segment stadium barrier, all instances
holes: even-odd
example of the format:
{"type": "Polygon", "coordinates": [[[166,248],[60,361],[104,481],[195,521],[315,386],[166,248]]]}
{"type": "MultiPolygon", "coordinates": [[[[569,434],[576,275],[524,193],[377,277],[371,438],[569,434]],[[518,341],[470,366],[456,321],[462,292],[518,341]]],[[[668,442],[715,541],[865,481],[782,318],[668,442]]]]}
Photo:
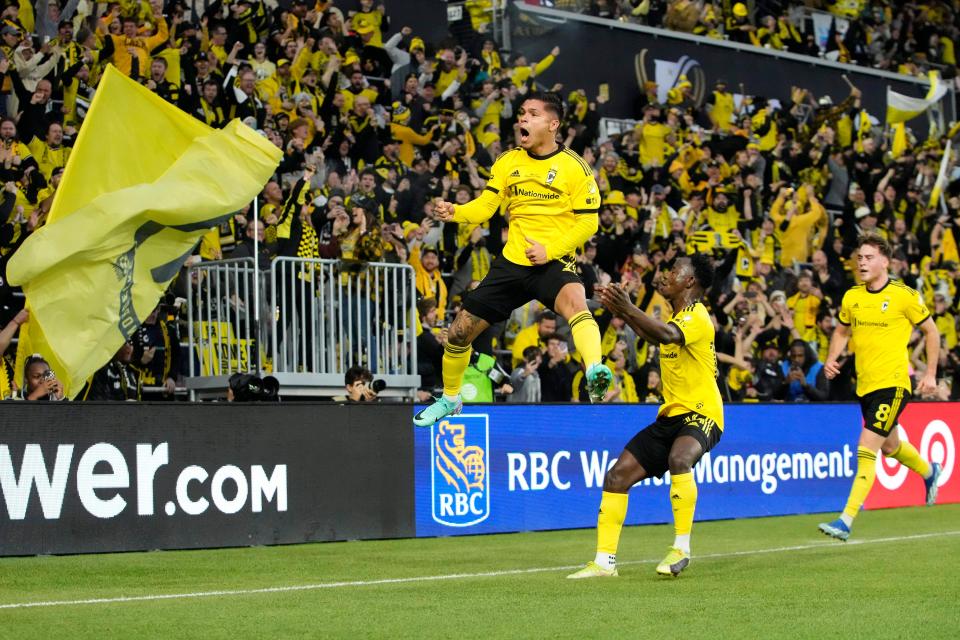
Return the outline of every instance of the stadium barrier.
{"type": "MultiPolygon", "coordinates": [[[[865,67],[657,28],[599,18],[515,1],[511,8],[517,13],[511,21],[513,40],[522,43],[522,51],[530,61],[541,60],[554,46],[561,45],[561,54],[537,80],[546,87],[561,81],[566,90],[582,87],[591,99],[598,94],[600,82],[610,86],[610,100],[603,108],[603,114],[625,117],[635,112],[634,101],[645,79],[657,82],[661,102],[666,102],[666,91],[676,86],[682,74],[692,83],[694,95],[700,103],[712,92],[716,79],[723,78],[728,82],[728,90],[737,94],[742,83],[747,94],[769,98],[789,98],[793,86],[814,90],[817,96],[830,95],[836,104],[850,93],[847,79],[861,90],[863,107],[881,119],[886,111],[887,88],[909,96],[923,96],[929,85],[927,79],[865,67]],[[598,73],[595,61],[603,61],[603,73],[598,73]]],[[[941,103],[943,118],[949,122],[957,119],[953,86],[941,103]]],[[[926,117],[912,125],[916,131],[927,131],[926,117]]]]}
{"type": "Polygon", "coordinates": [[[219,547],[413,536],[413,445],[410,429],[411,405],[165,403],[5,403],[3,432],[0,441],[0,556],[219,547]]]}
{"type": "Polygon", "coordinates": [[[352,365],[363,364],[387,384],[382,396],[413,397],[418,386],[415,321],[415,275],[411,265],[282,257],[276,259],[255,278],[252,258],[201,263],[191,268],[188,280],[188,338],[190,346],[189,375],[186,382],[195,399],[223,397],[231,374],[239,372],[268,372],[279,380],[283,396],[328,397],[344,393],[344,374],[352,365]]]}
{"type": "MultiPolygon", "coordinates": [[[[452,535],[594,527],[604,473],[633,433],[654,419],[655,405],[469,405],[465,413],[427,429],[413,428],[411,404],[131,404],[7,403],[0,454],[0,556],[240,546],[322,541],[452,535]]],[[[726,431],[719,445],[694,470],[699,486],[698,520],[838,511],[845,502],[854,468],[860,409],[852,404],[743,405],[726,407],[726,431]]],[[[956,444],[960,439],[960,403],[913,403],[901,417],[902,433],[927,458],[944,464],[938,502],[960,502],[956,444]]],[[[921,504],[922,481],[896,464],[882,461],[867,509],[921,504]]],[[[664,523],[671,519],[667,480],[644,481],[631,492],[627,524],[664,523]]]]}
{"type": "MultiPolygon", "coordinates": [[[[417,536],[434,536],[595,527],[603,476],[632,436],[656,417],[656,405],[615,405],[518,405],[466,406],[464,414],[435,425],[431,430],[415,430],[417,536]]],[[[694,468],[699,490],[696,519],[706,520],[838,511],[844,506],[856,466],[856,445],[861,422],[858,404],[738,404],[725,407],[726,429],[719,445],[694,468]]],[[[944,463],[939,502],[960,502],[960,480],[957,476],[956,444],[960,441],[960,403],[912,403],[901,418],[902,436],[916,445],[922,456],[944,463]]],[[[877,482],[867,501],[866,508],[922,504],[923,482],[896,463],[878,462],[877,482]]],[[[663,480],[645,480],[631,492],[626,524],[670,522],[669,475],[663,480]]]]}

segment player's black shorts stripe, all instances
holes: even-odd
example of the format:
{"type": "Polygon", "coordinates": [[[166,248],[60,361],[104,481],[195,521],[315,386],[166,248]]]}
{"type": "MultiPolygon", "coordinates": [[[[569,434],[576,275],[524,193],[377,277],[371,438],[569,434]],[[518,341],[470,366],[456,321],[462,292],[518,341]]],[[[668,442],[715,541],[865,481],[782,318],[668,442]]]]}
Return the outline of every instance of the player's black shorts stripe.
{"type": "Polygon", "coordinates": [[[599,210],[600,209],[573,209],[573,213],[576,214],[597,214],[599,210]]]}
{"type": "Polygon", "coordinates": [[[485,186],[485,190],[486,190],[490,191],[496,195],[499,195],[499,190],[495,188],[488,185],[489,186],[485,186]]]}

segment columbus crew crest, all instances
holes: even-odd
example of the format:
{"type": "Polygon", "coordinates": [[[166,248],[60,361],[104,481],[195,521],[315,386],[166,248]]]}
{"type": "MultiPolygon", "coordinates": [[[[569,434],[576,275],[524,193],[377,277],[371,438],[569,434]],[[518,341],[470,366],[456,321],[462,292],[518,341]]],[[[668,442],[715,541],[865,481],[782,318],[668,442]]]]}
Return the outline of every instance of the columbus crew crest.
{"type": "Polygon", "coordinates": [[[551,185],[555,178],[557,174],[556,168],[551,168],[548,172],[546,178],[546,184],[551,185]]]}

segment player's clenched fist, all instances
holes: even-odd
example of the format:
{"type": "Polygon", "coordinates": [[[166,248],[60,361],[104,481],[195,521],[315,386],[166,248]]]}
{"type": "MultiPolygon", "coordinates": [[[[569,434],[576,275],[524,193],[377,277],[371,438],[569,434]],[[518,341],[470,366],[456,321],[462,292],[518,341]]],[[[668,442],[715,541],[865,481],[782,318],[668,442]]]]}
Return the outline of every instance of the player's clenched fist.
{"type": "Polygon", "coordinates": [[[525,250],[525,254],[528,260],[534,265],[542,265],[548,262],[545,246],[526,235],[525,239],[529,246],[525,250]]]}
{"type": "Polygon", "coordinates": [[[828,360],[824,365],[824,369],[825,375],[828,380],[832,380],[840,374],[840,366],[836,360],[828,360]]]}
{"type": "Polygon", "coordinates": [[[452,222],[453,220],[455,205],[445,201],[438,201],[435,206],[436,217],[443,222],[452,222]]]}

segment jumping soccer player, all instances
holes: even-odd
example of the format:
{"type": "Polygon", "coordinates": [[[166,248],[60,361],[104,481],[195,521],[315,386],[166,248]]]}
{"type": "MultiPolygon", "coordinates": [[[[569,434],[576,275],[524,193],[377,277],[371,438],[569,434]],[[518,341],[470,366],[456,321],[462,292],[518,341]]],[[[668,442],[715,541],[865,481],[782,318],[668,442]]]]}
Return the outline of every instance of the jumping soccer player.
{"type": "Polygon", "coordinates": [[[670,496],[674,517],[675,541],[655,572],[668,576],[677,576],[690,563],[690,537],[697,497],[697,489],[692,470],[701,457],[719,443],[723,428],[723,405],[717,382],[717,366],[714,342],[715,332],[709,313],[700,300],[713,281],[714,269],[708,256],[697,254],[677,259],[669,271],[661,272],[657,285],[660,292],[676,311],[667,324],[650,316],[631,304],[622,287],[611,285],[601,288],[601,301],[611,312],[625,320],[641,338],[661,346],[660,360],[664,402],[655,421],[632,438],[605,477],[598,519],[598,538],[596,559],[568,577],[573,579],[617,576],[616,553],[623,523],[627,512],[628,492],[634,484],[648,477],[661,477],[668,469],[671,474],[670,496]]]}
{"type": "Polygon", "coordinates": [[[596,233],[601,199],[591,168],[581,157],[557,142],[557,132],[563,119],[563,102],[555,92],[533,93],[523,102],[518,113],[520,147],[506,151],[497,158],[484,191],[478,198],[461,206],[441,201],[436,208],[440,220],[478,225],[494,215],[505,197],[509,199],[509,233],[503,253],[477,288],[466,295],[463,306],[450,327],[442,361],[443,395],[413,418],[416,426],[427,427],[444,417],[458,413],[462,407],[460,392],[463,375],[470,361],[471,342],[489,326],[508,318],[512,311],[535,298],[564,317],[570,326],[574,342],[586,368],[587,388],[592,401],[602,401],[612,379],[612,372],[601,361],[601,338],[597,324],[586,304],[585,289],[576,270],[575,251],[596,233]]]}
{"type": "Polygon", "coordinates": [[[863,283],[848,290],[842,300],[838,325],[832,337],[824,369],[829,380],[841,373],[837,360],[851,337],[855,346],[857,389],[864,421],[857,449],[858,464],[850,494],[842,515],[836,520],[818,525],[823,533],[844,541],[849,538],[852,525],[875,480],[877,451],[895,459],[924,478],[926,505],[935,504],[941,465],[923,460],[914,445],[900,440],[896,426],[911,394],[907,348],[913,326],[917,325],[924,334],[927,368],[917,386],[917,393],[924,394],[935,390],[940,337],[936,325],[919,293],[898,280],[891,280],[888,274],[891,249],[886,240],[875,234],[867,234],[859,241],[858,268],[863,283]]]}

